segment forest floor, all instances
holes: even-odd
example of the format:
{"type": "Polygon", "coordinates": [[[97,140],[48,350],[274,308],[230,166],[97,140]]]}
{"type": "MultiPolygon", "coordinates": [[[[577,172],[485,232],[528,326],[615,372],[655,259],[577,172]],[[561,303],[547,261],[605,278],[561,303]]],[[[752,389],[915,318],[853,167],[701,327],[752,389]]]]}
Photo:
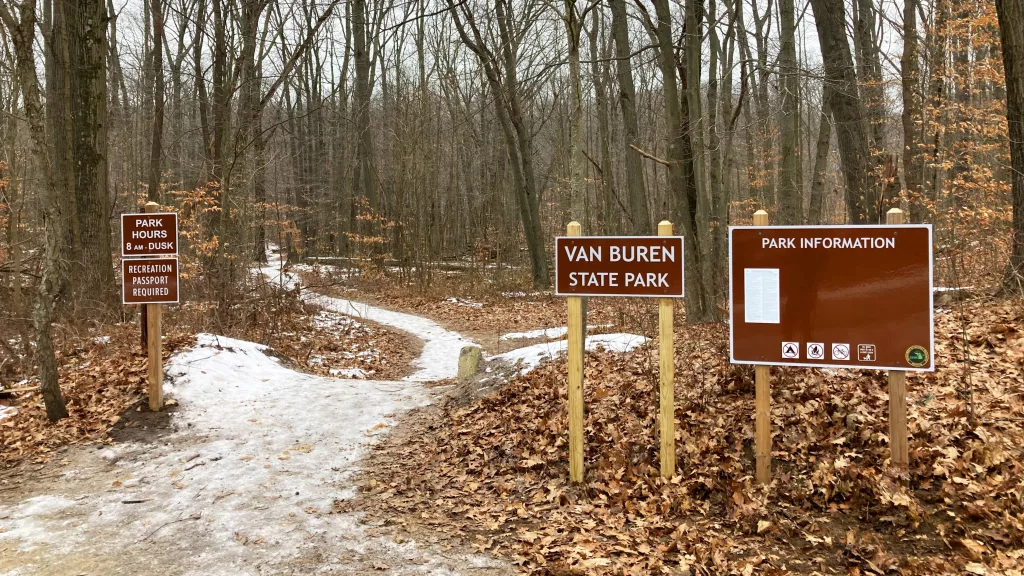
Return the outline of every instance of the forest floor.
{"type": "Polygon", "coordinates": [[[127,326],[107,336],[83,335],[63,352],[73,418],[55,427],[44,424],[38,399],[26,398],[0,422],[0,493],[0,576],[36,574],[723,574],[1023,574],[1024,550],[1024,301],[987,298],[948,303],[936,310],[936,372],[908,375],[911,468],[895,473],[888,464],[885,374],[870,371],[773,369],[773,484],[762,488],[753,482],[753,371],[728,363],[727,326],[676,324],[677,478],[663,482],[657,475],[657,350],[640,335],[655,335],[656,312],[649,303],[591,299],[589,324],[593,325],[586,370],[586,483],[568,483],[565,410],[564,301],[548,294],[480,285],[479,278],[456,278],[424,291],[381,278],[349,277],[323,266],[296,266],[283,275],[274,256],[262,273],[289,295],[272,329],[239,334],[243,339],[175,333],[167,341],[170,409],[157,415],[140,409],[146,365],[127,326]],[[473,382],[454,385],[458,351],[470,342],[484,345],[484,369],[473,382]]]}

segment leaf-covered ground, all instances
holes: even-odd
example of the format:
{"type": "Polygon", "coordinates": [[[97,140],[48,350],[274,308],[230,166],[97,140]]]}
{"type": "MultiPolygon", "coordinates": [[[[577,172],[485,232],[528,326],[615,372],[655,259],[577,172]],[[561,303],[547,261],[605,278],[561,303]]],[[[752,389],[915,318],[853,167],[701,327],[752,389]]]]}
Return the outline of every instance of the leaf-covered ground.
{"type": "Polygon", "coordinates": [[[526,574],[887,574],[1020,574],[1024,563],[1024,400],[1024,302],[999,300],[936,312],[937,371],[908,376],[911,469],[899,475],[889,470],[887,436],[888,399],[885,372],[791,369],[772,370],[773,484],[763,489],[753,479],[754,400],[751,369],[728,364],[726,326],[679,327],[675,364],[678,477],[666,482],[658,478],[656,351],[644,350],[628,355],[589,353],[586,365],[586,482],[579,487],[568,484],[565,361],[555,361],[509,383],[499,392],[466,406],[456,401],[420,412],[370,456],[362,484],[364,497],[351,504],[411,531],[449,531],[481,548],[512,558],[526,574]]]}

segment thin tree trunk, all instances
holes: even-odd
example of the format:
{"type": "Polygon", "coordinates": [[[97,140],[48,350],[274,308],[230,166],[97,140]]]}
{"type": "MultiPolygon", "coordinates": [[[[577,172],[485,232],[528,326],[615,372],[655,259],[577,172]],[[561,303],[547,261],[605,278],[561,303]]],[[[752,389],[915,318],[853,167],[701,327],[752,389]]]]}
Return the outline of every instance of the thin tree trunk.
{"type": "Polygon", "coordinates": [[[150,168],[148,183],[148,200],[159,202],[160,193],[162,148],[165,96],[165,83],[163,69],[163,54],[164,24],[162,0],[152,0],[151,6],[153,29],[153,51],[152,58],[154,81],[154,108],[151,143],[150,168]]]}
{"type": "Polygon", "coordinates": [[[799,82],[795,35],[795,10],[793,0],[780,0],[781,42],[779,65],[781,77],[781,171],[779,189],[779,200],[778,223],[785,225],[801,223],[803,217],[803,171],[798,140],[800,127],[799,104],[798,100],[799,82]]]}
{"type": "Polygon", "coordinates": [[[823,90],[818,132],[813,170],[807,223],[813,225],[822,225],[822,216],[825,178],[825,172],[827,168],[831,137],[831,121],[829,113],[828,103],[830,90],[826,86],[823,90]]]}
{"type": "Polygon", "coordinates": [[[1011,189],[1013,213],[1013,233],[1010,259],[1004,279],[1004,285],[1008,291],[1018,294],[1024,293],[1024,0],[995,0],[999,23],[1006,83],[1007,113],[1012,170],[1011,189]]]}
{"type": "Polygon", "coordinates": [[[651,234],[652,228],[643,176],[642,158],[634,146],[641,146],[636,108],[636,95],[633,77],[626,8],[626,0],[609,0],[612,14],[612,32],[615,43],[616,66],[619,91],[619,102],[623,118],[623,129],[627,196],[629,209],[628,216],[631,234],[651,234]]]}
{"type": "Polygon", "coordinates": [[[671,26],[672,20],[668,0],[653,0],[657,18],[656,28],[653,32],[659,46],[658,60],[661,71],[664,94],[665,125],[668,148],[668,176],[670,192],[674,197],[674,221],[682,223],[685,247],[685,271],[687,276],[685,304],[687,323],[699,323],[713,318],[713,314],[708,311],[705,299],[699,243],[697,239],[697,204],[695,180],[693,173],[692,151],[688,149],[690,144],[688,118],[684,118],[684,110],[688,110],[688,104],[684,104],[681,96],[686,90],[679,91],[677,77],[686,78],[685,70],[677,76],[677,62],[675,57],[671,26]]]}
{"type": "Polygon", "coordinates": [[[601,232],[608,235],[615,235],[619,233],[619,210],[615,200],[616,181],[611,158],[610,113],[608,98],[609,75],[607,61],[609,57],[608,45],[601,37],[603,20],[603,12],[599,9],[594,9],[591,27],[588,35],[591,60],[591,74],[595,93],[598,130],[598,144],[600,151],[601,211],[599,219],[601,232]]]}
{"type": "Polygon", "coordinates": [[[911,222],[920,223],[926,221],[928,211],[923,191],[924,167],[924,155],[922,137],[923,119],[923,100],[921,92],[921,74],[919,60],[919,38],[917,26],[917,11],[920,0],[904,0],[904,37],[901,64],[902,97],[903,109],[901,117],[904,141],[903,154],[904,176],[907,200],[911,222]]]}

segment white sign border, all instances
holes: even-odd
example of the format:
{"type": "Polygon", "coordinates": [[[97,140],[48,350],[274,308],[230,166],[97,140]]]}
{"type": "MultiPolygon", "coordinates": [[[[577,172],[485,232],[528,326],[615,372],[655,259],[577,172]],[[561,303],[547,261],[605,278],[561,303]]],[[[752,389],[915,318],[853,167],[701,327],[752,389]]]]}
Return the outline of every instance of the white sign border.
{"type": "Polygon", "coordinates": [[[179,256],[179,216],[177,212],[156,212],[152,213],[121,213],[121,240],[120,245],[122,258],[150,258],[166,256],[179,256]],[[125,217],[138,216],[156,216],[170,214],[174,216],[175,233],[174,242],[175,250],[173,253],[169,252],[163,252],[155,254],[126,254],[125,251],[124,225],[125,217]]]}
{"type": "Polygon", "coordinates": [[[809,225],[749,226],[729,226],[728,244],[729,248],[729,349],[730,363],[735,364],[795,367],[879,370],[895,370],[925,372],[935,372],[935,363],[934,288],[934,255],[933,228],[931,224],[911,224],[889,225],[878,224],[866,225],[825,225],[821,226],[809,225]],[[734,356],[733,279],[733,231],[737,229],[750,230],[807,229],[816,230],[837,229],[847,229],[888,229],[892,230],[922,228],[928,229],[929,265],[929,321],[930,325],[929,362],[928,367],[898,366],[886,366],[875,364],[831,364],[827,363],[783,362],[744,360],[737,360],[734,356]]]}
{"type": "Polygon", "coordinates": [[[681,235],[664,236],[656,235],[634,236],[626,236],[622,235],[608,236],[590,235],[592,236],[555,236],[555,251],[554,264],[555,268],[554,283],[555,296],[571,297],[575,296],[582,297],[613,297],[636,298],[668,298],[679,299],[685,297],[685,237],[681,235]],[[558,291],[558,254],[559,242],[563,240],[596,239],[639,239],[680,239],[681,244],[681,256],[680,263],[682,284],[681,282],[682,294],[678,295],[672,294],[619,294],[597,293],[563,293],[558,291]]]}
{"type": "Polygon", "coordinates": [[[121,281],[122,293],[122,305],[131,306],[142,306],[150,304],[180,304],[181,289],[180,278],[180,261],[176,254],[175,256],[158,256],[136,257],[122,258],[122,267],[121,271],[122,275],[121,281]],[[175,282],[178,288],[176,292],[178,299],[172,301],[170,300],[155,302],[126,302],[125,293],[125,272],[124,265],[131,263],[137,263],[143,260],[174,260],[176,263],[175,267],[176,271],[175,278],[175,282]]]}

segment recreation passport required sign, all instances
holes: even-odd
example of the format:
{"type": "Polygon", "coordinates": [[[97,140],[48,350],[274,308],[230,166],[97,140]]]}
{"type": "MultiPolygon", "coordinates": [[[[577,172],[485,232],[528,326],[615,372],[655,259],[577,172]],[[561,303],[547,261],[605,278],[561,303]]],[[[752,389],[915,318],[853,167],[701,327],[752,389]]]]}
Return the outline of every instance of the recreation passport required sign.
{"type": "Polygon", "coordinates": [[[732,362],[745,364],[934,371],[934,354],[932,284],[932,230],[930,225],[899,225],[857,226],[752,226],[730,227],[730,346],[732,362]]]}

